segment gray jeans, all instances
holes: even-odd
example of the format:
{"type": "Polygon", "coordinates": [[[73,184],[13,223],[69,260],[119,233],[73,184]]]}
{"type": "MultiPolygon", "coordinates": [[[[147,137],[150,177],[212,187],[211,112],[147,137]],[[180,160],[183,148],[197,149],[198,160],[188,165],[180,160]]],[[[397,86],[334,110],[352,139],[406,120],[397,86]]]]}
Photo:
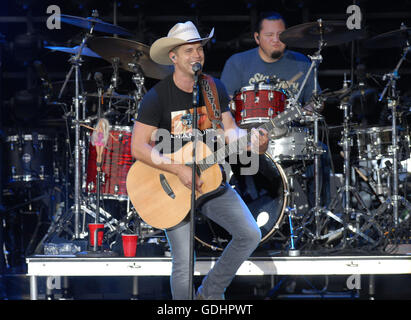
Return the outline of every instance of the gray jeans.
{"type": "MultiPolygon", "coordinates": [[[[247,260],[260,243],[261,239],[261,233],[254,218],[246,205],[237,193],[229,186],[228,190],[218,197],[207,201],[201,208],[201,213],[225,229],[231,234],[232,239],[226,247],[217,262],[204,279],[198,291],[204,298],[217,300],[224,299],[224,293],[234,277],[238,269],[245,260],[247,260]]],[[[189,300],[189,288],[188,290],[190,255],[189,249],[190,233],[190,223],[187,223],[174,229],[166,231],[167,238],[171,249],[172,259],[172,271],[170,281],[173,300],[189,300]]]]}

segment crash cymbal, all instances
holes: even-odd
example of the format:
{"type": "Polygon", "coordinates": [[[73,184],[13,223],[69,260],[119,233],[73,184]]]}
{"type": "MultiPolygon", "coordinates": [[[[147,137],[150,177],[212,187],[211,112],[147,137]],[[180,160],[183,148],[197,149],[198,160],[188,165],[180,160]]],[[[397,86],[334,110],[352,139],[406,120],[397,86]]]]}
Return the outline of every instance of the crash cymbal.
{"type": "Polygon", "coordinates": [[[365,37],[365,33],[362,29],[358,30],[352,30],[348,29],[345,21],[321,21],[321,24],[318,20],[317,22],[310,22],[294,26],[287,29],[280,34],[280,40],[287,45],[291,47],[302,48],[317,48],[322,34],[322,38],[326,43],[327,46],[333,46],[360,39],[365,37]]]}
{"type": "Polygon", "coordinates": [[[130,32],[124,28],[111,24],[105,22],[100,19],[93,17],[89,17],[85,18],[61,14],[61,21],[72,25],[86,29],[90,29],[94,24],[94,30],[96,31],[113,34],[128,36],[133,36],[130,32]]]}
{"type": "Polygon", "coordinates": [[[90,40],[88,43],[91,49],[98,53],[102,58],[111,63],[113,63],[114,58],[119,58],[119,67],[131,72],[135,72],[134,66],[140,66],[145,76],[156,79],[162,79],[172,72],[172,67],[160,65],[151,60],[149,53],[149,46],[135,41],[125,39],[109,37],[98,37],[90,40]]]}
{"type": "MultiPolygon", "coordinates": [[[[78,54],[79,48],[81,47],[77,46],[76,46],[72,48],[66,47],[62,47],[48,46],[44,48],[46,48],[55,51],[63,52],[73,54],[78,54]]],[[[83,47],[81,54],[83,56],[93,57],[97,58],[101,58],[100,56],[87,47],[83,47]]]]}
{"type": "Polygon", "coordinates": [[[403,47],[406,45],[407,41],[411,41],[411,28],[400,28],[400,29],[381,34],[365,41],[364,45],[368,48],[384,48],[403,47]]]}

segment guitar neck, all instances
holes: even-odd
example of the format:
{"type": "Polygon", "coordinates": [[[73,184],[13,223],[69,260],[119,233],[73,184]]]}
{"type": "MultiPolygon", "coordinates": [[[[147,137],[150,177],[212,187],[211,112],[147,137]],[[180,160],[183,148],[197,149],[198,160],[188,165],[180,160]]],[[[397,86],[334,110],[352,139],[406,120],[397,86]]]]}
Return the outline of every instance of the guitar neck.
{"type": "MultiPolygon", "coordinates": [[[[246,150],[249,141],[251,141],[251,131],[245,135],[234,141],[220,148],[212,154],[205,158],[197,164],[201,172],[207,169],[217,163],[223,162],[225,158],[237,153],[242,150],[246,150]]],[[[263,128],[268,132],[272,131],[275,127],[283,126],[292,121],[299,118],[301,114],[301,110],[298,106],[294,105],[287,110],[280,114],[276,117],[258,127],[258,129],[263,128]]]]}

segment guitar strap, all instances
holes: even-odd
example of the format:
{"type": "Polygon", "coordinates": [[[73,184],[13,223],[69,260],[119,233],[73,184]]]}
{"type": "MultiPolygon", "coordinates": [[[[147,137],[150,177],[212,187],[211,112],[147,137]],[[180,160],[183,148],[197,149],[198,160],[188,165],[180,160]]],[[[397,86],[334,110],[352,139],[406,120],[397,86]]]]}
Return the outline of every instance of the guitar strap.
{"type": "Polygon", "coordinates": [[[200,85],[201,83],[201,88],[205,103],[209,120],[212,122],[213,129],[223,128],[221,110],[219,100],[218,93],[214,79],[210,76],[205,74],[201,74],[200,85]]]}
{"type": "MultiPolygon", "coordinates": [[[[223,129],[222,117],[218,93],[214,79],[210,76],[206,74],[201,74],[200,83],[204,101],[206,105],[207,113],[208,117],[212,124],[214,130],[218,129],[223,129]]],[[[225,184],[227,178],[224,170],[222,170],[223,176],[223,180],[219,189],[220,191],[224,191],[227,189],[226,182],[225,184]]],[[[224,144],[224,137],[220,137],[220,138],[224,144]]]]}

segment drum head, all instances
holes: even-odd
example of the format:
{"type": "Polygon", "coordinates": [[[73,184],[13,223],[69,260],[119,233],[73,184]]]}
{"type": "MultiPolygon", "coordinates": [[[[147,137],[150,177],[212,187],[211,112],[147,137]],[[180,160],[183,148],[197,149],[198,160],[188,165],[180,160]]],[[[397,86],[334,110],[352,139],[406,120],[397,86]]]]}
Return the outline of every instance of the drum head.
{"type": "MultiPolygon", "coordinates": [[[[253,175],[240,175],[241,165],[231,165],[232,173],[229,183],[237,192],[247,205],[254,217],[261,231],[262,237],[261,244],[268,240],[278,229],[283,219],[288,200],[287,196],[288,188],[287,180],[281,167],[274,162],[269,154],[264,154],[259,157],[259,170],[257,174],[253,175]]],[[[201,215],[196,221],[196,240],[202,244],[214,250],[223,250],[231,239],[231,235],[224,229],[206,217],[201,215]]]]}

